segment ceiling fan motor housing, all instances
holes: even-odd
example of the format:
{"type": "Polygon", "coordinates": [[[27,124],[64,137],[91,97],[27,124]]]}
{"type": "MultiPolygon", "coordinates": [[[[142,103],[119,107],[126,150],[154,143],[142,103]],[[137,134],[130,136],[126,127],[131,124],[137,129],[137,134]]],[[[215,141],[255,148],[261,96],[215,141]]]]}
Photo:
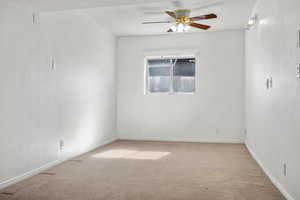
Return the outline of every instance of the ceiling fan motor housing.
{"type": "Polygon", "coordinates": [[[180,10],[175,10],[176,16],[177,17],[184,17],[182,16],[189,17],[190,16],[191,10],[187,9],[178,9],[180,10]]]}
{"type": "Polygon", "coordinates": [[[181,17],[176,18],[176,23],[179,24],[189,24],[193,21],[189,20],[191,19],[185,16],[181,16],[181,17]]]}
{"type": "Polygon", "coordinates": [[[190,15],[190,13],[191,11],[187,9],[183,9],[181,10],[177,10],[175,11],[176,15],[176,23],[179,24],[190,24],[192,22],[189,17],[190,15]]]}

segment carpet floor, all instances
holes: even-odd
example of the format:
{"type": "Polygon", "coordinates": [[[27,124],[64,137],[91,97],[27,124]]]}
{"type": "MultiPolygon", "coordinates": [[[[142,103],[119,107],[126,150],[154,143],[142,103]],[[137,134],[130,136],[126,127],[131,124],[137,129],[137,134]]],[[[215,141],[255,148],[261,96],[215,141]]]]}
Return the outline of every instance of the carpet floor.
{"type": "Polygon", "coordinates": [[[245,146],[241,144],[215,144],[193,143],[157,142],[117,141],[71,160],[65,162],[40,174],[0,191],[0,200],[281,200],[285,199],[270,181],[250,155],[245,146]]]}

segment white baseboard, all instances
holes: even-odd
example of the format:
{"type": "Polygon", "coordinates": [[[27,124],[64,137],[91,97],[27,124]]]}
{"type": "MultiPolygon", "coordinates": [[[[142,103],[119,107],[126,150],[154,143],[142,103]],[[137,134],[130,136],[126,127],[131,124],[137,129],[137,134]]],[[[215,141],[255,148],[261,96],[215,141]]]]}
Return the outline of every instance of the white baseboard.
{"type": "Polygon", "coordinates": [[[122,136],[118,139],[122,140],[126,140],[143,141],[155,141],[172,142],[190,142],[207,143],[233,143],[242,144],[245,142],[241,139],[234,138],[232,139],[208,139],[190,138],[166,138],[160,137],[162,138],[154,137],[138,137],[140,138],[132,137],[122,137],[122,136]]]}
{"type": "Polygon", "coordinates": [[[282,184],[280,184],[279,180],[273,176],[272,175],[264,165],[255,152],[251,149],[250,145],[246,142],[245,143],[247,148],[251,155],[256,161],[263,170],[268,177],[269,177],[271,181],[278,189],[284,196],[287,200],[295,200],[285,188],[282,184]]]}
{"type": "Polygon", "coordinates": [[[17,183],[21,181],[31,177],[40,173],[65,161],[81,155],[87,152],[91,151],[107,144],[111,143],[116,140],[117,140],[117,138],[114,138],[107,140],[98,145],[96,148],[93,148],[85,152],[80,153],[75,155],[75,154],[62,159],[57,160],[53,161],[41,166],[40,167],[27,172],[12,178],[2,182],[0,182],[0,189],[3,189],[9,186],[17,183]]]}
{"type": "Polygon", "coordinates": [[[59,160],[55,160],[55,161],[48,163],[38,168],[32,170],[25,173],[12,178],[0,183],[0,189],[3,189],[9,186],[14,184],[31,177],[37,174],[54,166],[59,164],[60,163],[59,160]]]}

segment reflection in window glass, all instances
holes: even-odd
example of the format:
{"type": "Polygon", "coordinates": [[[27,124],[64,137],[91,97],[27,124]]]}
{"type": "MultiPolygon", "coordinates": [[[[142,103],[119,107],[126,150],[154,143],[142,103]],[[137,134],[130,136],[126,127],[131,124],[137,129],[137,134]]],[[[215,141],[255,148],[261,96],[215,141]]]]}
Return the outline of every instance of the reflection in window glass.
{"type": "Polygon", "coordinates": [[[195,58],[169,58],[165,59],[151,59],[147,60],[147,92],[152,93],[191,93],[195,92],[195,58]]]}
{"type": "Polygon", "coordinates": [[[149,60],[148,63],[149,68],[148,81],[148,88],[149,92],[154,93],[165,93],[170,91],[171,79],[171,65],[170,60],[162,59],[158,60],[149,60]]]}
{"type": "Polygon", "coordinates": [[[177,59],[177,61],[175,61],[174,69],[173,74],[174,72],[173,79],[173,86],[174,92],[181,92],[190,93],[195,91],[195,59],[193,58],[191,59],[177,59]]]}

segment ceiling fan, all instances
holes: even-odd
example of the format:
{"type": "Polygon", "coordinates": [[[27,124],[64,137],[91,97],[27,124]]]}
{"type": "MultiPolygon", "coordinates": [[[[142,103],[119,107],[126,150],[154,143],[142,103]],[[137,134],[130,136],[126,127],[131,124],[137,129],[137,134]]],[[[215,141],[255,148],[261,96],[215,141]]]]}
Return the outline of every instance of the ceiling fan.
{"type": "MultiPolygon", "coordinates": [[[[172,1],[173,4],[176,9],[174,11],[152,12],[147,12],[144,14],[157,14],[164,13],[172,17],[172,20],[166,21],[142,22],[144,23],[141,24],[148,24],[169,23],[174,23],[174,24],[171,28],[166,31],[168,32],[187,32],[191,27],[200,29],[205,30],[209,30],[210,26],[202,24],[196,23],[196,21],[212,19],[217,18],[217,15],[213,13],[205,15],[190,17],[191,9],[182,9],[183,5],[180,1],[172,1]]],[[[223,0],[222,2],[217,2],[205,5],[200,6],[202,7],[195,8],[192,10],[198,10],[220,5],[224,4],[223,0]]],[[[143,8],[149,10],[149,8],[145,7],[143,8]]],[[[150,10],[152,9],[150,6],[150,10]]]]}

